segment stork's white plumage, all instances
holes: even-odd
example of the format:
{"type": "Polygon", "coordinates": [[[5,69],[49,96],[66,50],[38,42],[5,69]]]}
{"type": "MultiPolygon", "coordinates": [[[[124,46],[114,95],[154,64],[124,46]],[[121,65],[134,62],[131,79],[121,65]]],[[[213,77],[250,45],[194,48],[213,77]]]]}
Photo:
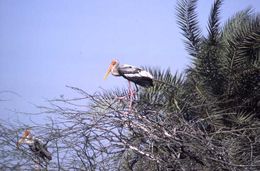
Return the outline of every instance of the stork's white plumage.
{"type": "Polygon", "coordinates": [[[138,89],[136,85],[139,85],[143,87],[149,87],[153,86],[153,82],[154,76],[153,78],[152,74],[145,70],[141,69],[141,68],[126,64],[120,66],[118,61],[113,59],[104,77],[104,79],[106,79],[110,73],[115,76],[121,76],[128,80],[129,84],[130,103],[130,110],[131,108],[132,102],[132,98],[134,94],[133,90],[131,88],[131,82],[135,83],[136,88],[138,89]]]}
{"type": "Polygon", "coordinates": [[[46,146],[46,145],[43,144],[42,140],[31,135],[30,131],[29,130],[25,130],[22,136],[17,143],[17,148],[19,149],[20,144],[27,144],[32,152],[33,152],[36,157],[39,158],[43,159],[46,162],[50,160],[52,160],[52,158],[51,154],[48,150],[46,146]]]}

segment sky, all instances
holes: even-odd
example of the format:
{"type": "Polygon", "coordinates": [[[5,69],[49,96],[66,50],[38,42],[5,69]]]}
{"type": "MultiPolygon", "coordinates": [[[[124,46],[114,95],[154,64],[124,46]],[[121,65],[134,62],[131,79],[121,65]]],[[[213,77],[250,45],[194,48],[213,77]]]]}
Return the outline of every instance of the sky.
{"type": "MultiPolygon", "coordinates": [[[[60,96],[71,97],[73,93],[66,85],[77,87],[91,93],[105,89],[111,89],[117,87],[126,87],[126,82],[121,78],[110,77],[104,82],[103,77],[112,59],[116,58],[123,64],[128,64],[140,66],[158,67],[162,69],[170,68],[172,72],[183,72],[191,61],[184,47],[183,40],[176,22],[176,0],[88,0],[7,0],[0,0],[0,116],[3,120],[22,119],[27,116],[16,114],[25,112],[32,113],[38,110],[33,106],[46,104],[46,101],[60,96]]],[[[222,24],[236,12],[250,6],[260,12],[260,0],[226,0],[221,9],[221,18],[222,24]]],[[[205,35],[208,16],[213,0],[199,0],[197,11],[199,15],[200,25],[205,35]]]]}

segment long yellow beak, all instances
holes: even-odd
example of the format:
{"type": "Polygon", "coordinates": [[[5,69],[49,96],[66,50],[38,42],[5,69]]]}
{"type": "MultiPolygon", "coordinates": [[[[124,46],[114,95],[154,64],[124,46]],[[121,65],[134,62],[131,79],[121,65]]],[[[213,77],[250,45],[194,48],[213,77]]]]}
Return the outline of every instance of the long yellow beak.
{"type": "Polygon", "coordinates": [[[23,135],[19,140],[16,145],[17,145],[17,149],[19,149],[19,145],[24,142],[24,141],[26,138],[30,133],[30,131],[29,130],[25,130],[24,134],[23,135]]]}
{"type": "Polygon", "coordinates": [[[23,137],[20,139],[19,140],[16,145],[17,145],[17,149],[19,149],[20,144],[23,143],[23,142],[25,138],[23,137]]]}
{"type": "Polygon", "coordinates": [[[112,64],[111,63],[103,79],[106,80],[106,79],[111,72],[112,68],[112,64]]]}

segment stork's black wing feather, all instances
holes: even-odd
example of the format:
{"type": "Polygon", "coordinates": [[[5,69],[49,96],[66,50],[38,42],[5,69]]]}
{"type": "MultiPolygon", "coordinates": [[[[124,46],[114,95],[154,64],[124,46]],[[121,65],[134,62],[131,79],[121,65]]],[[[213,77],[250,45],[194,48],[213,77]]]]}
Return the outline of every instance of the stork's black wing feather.
{"type": "Polygon", "coordinates": [[[119,67],[118,66],[118,70],[119,74],[128,80],[133,82],[138,85],[146,87],[153,86],[153,77],[149,72],[137,67],[129,65],[123,65],[119,67]]]}

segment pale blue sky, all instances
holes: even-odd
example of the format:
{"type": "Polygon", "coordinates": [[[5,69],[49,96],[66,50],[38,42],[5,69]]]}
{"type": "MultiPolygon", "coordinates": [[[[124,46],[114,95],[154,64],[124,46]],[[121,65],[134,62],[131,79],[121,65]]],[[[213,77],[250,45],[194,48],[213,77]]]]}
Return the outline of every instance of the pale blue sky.
{"type": "MultiPolygon", "coordinates": [[[[100,86],[105,89],[109,88],[127,86],[123,79],[110,77],[104,82],[103,77],[112,58],[117,58],[123,63],[141,66],[159,67],[163,69],[170,67],[173,72],[182,71],[189,63],[189,59],[184,47],[181,34],[176,23],[176,0],[90,0],[0,0],[0,91],[7,90],[17,92],[20,96],[9,93],[0,93],[0,100],[8,100],[0,102],[0,116],[7,118],[15,115],[9,109],[25,112],[31,112],[36,111],[30,103],[41,104],[47,99],[51,99],[60,95],[71,96],[71,91],[65,85],[75,86],[90,92],[98,91],[100,86]]],[[[222,22],[236,12],[250,6],[259,12],[260,4],[258,0],[226,0],[223,5],[221,14],[222,22]]],[[[206,31],[206,23],[213,0],[199,0],[198,9],[201,27],[206,31]]]]}

